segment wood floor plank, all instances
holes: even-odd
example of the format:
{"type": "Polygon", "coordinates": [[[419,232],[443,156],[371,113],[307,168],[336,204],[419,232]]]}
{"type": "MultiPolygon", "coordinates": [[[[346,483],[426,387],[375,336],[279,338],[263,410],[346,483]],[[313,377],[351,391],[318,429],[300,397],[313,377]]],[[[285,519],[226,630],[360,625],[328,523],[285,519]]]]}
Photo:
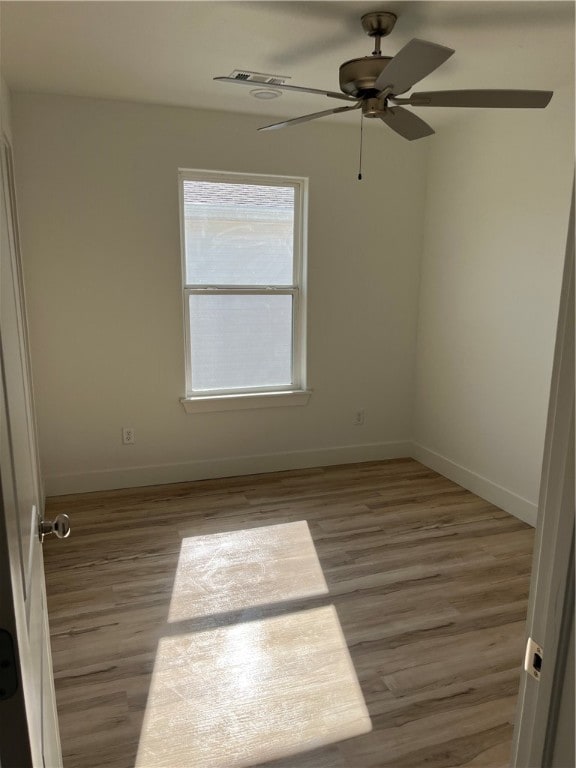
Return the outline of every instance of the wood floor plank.
{"type": "MultiPolygon", "coordinates": [[[[411,459],[395,460],[49,498],[46,514],[69,513],[72,520],[72,536],[64,541],[45,541],[46,577],[56,686],[65,768],[134,768],[138,753],[159,642],[177,642],[178,631],[205,632],[218,627],[221,634],[241,623],[299,615],[298,611],[335,607],[372,721],[373,732],[321,748],[272,760],[257,758],[249,764],[280,768],[504,768],[508,760],[519,677],[534,531],[528,526],[411,459]],[[180,624],[169,622],[174,587],[178,580],[179,557],[184,539],[253,530],[307,520],[329,594],[298,595],[285,580],[286,600],[272,590],[264,606],[230,603],[225,613],[210,614],[211,599],[201,582],[192,586],[186,604],[198,604],[197,615],[180,624]]],[[[290,556],[294,573],[307,569],[303,539],[290,556]]],[[[250,569],[241,568],[245,555],[238,555],[237,578],[248,577],[250,569]]],[[[191,746],[190,768],[195,765],[191,746]]],[[[258,603],[257,593],[248,602],[258,603]]]]}

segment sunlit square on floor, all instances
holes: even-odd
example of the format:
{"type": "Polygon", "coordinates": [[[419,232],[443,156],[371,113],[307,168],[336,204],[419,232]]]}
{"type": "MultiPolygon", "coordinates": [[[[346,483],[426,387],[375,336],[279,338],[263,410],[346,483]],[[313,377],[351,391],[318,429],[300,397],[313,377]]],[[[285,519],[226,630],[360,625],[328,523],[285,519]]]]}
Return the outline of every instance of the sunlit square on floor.
{"type": "Polygon", "coordinates": [[[222,614],[245,609],[326,594],[328,590],[306,520],[291,523],[185,538],[182,542],[169,611],[169,622],[176,622],[222,614]]]}
{"type": "Polygon", "coordinates": [[[323,607],[196,632],[164,637],[159,642],[136,761],[137,768],[234,768],[255,766],[270,760],[306,751],[370,731],[371,723],[334,607],[323,607]]]}

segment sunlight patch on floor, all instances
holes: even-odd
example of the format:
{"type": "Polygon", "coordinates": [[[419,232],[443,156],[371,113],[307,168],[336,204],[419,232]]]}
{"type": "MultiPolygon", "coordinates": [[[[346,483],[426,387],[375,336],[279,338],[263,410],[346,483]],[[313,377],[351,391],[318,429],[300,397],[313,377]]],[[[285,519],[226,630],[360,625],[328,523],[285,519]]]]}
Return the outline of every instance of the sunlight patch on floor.
{"type": "Polygon", "coordinates": [[[328,594],[328,589],[306,521],[187,538],[182,541],[168,618],[171,623],[308,597],[328,594]]]}
{"type": "Polygon", "coordinates": [[[232,532],[187,538],[182,543],[166,629],[158,645],[136,760],[136,768],[244,768],[307,751],[370,731],[372,726],[334,605],[306,608],[306,600],[327,594],[328,590],[306,521],[232,532]],[[283,605],[278,615],[265,615],[264,611],[283,605]],[[292,600],[305,601],[292,611],[286,604],[292,600]]]}
{"type": "Polygon", "coordinates": [[[371,729],[371,723],[334,607],[325,606],[306,611],[199,632],[162,638],[159,644],[136,763],[137,768],[175,768],[179,766],[206,768],[250,766],[311,749],[367,732],[371,729]]]}

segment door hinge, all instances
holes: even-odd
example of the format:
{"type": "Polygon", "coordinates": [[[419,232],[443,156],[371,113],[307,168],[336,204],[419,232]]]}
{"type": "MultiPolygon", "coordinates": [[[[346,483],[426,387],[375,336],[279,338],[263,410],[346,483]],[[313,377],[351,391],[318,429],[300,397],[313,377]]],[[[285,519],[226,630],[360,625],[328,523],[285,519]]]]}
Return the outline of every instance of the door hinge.
{"type": "Polygon", "coordinates": [[[11,698],[16,692],[18,687],[18,681],[13,639],[10,633],[6,630],[0,628],[0,701],[11,698]]]}
{"type": "Polygon", "coordinates": [[[543,648],[531,638],[528,638],[524,663],[524,670],[538,681],[540,679],[543,659],[543,648]]]}

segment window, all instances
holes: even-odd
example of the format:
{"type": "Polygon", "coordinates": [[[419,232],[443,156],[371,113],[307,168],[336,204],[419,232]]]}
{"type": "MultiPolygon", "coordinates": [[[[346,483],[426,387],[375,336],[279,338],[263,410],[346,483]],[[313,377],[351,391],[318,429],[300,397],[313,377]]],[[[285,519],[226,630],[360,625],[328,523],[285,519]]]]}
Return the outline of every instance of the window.
{"type": "Polygon", "coordinates": [[[305,390],[305,342],[304,241],[306,180],[297,178],[196,171],[180,171],[180,186],[186,350],[186,396],[182,401],[187,411],[295,404],[304,404],[310,395],[305,390]]]}

